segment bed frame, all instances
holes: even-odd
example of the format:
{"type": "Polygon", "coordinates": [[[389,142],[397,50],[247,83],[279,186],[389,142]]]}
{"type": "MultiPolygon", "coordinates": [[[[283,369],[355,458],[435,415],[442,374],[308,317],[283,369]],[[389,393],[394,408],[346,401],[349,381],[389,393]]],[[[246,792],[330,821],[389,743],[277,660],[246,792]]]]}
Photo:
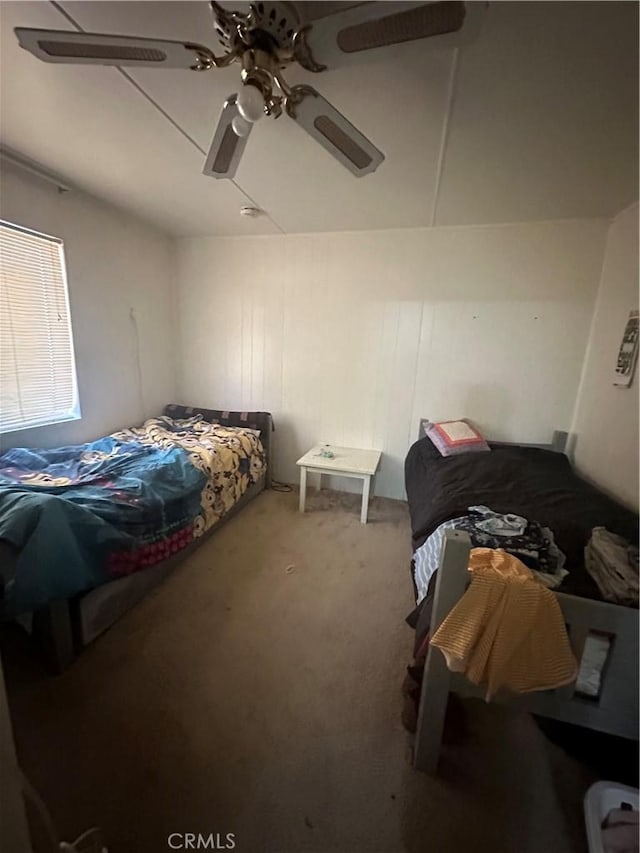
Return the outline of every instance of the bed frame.
{"type": "MultiPolygon", "coordinates": [[[[493,701],[511,704],[532,713],[638,741],[638,610],[610,603],[555,592],[563,613],[571,645],[578,662],[582,661],[586,640],[591,632],[610,635],[611,640],[597,699],[576,692],[575,683],[557,689],[526,694],[498,694],[493,701]]],[[[464,697],[484,698],[486,690],[475,686],[461,674],[449,672],[441,651],[429,645],[425,663],[414,749],[414,766],[419,770],[432,774],[436,773],[449,693],[454,692],[464,697]]],[[[431,633],[435,631],[466,590],[469,582],[468,567],[471,543],[468,533],[461,531],[446,531],[436,580],[431,633]]],[[[533,445],[562,453],[566,444],[566,433],[556,432],[552,445],[533,445]]],[[[420,437],[424,436],[424,419],[420,426],[420,437]]]]}
{"type": "Polygon", "coordinates": [[[236,412],[172,405],[165,406],[163,414],[176,418],[183,418],[201,414],[205,419],[222,425],[259,429],[267,460],[266,475],[250,486],[240,500],[203,536],[169,559],[126,577],[112,581],[73,598],[56,600],[33,614],[33,632],[40,644],[50,666],[58,674],[73,662],[81,650],[106,630],[164,580],[180,564],[260,493],[271,486],[273,457],[272,433],[274,429],[272,415],[266,412],[236,412]]]}

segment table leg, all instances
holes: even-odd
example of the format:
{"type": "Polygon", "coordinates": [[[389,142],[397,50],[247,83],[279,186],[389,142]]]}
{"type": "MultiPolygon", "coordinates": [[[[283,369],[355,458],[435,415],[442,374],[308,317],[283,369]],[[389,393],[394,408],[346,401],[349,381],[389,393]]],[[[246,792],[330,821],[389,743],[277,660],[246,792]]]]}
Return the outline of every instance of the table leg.
{"type": "Polygon", "coordinates": [[[305,510],[306,493],[307,477],[307,469],[303,465],[300,469],[300,484],[299,507],[299,512],[304,514],[305,510]]]}
{"type": "Polygon", "coordinates": [[[361,514],[361,524],[367,524],[368,508],[370,489],[370,485],[371,477],[366,475],[363,479],[363,490],[361,514]]]}

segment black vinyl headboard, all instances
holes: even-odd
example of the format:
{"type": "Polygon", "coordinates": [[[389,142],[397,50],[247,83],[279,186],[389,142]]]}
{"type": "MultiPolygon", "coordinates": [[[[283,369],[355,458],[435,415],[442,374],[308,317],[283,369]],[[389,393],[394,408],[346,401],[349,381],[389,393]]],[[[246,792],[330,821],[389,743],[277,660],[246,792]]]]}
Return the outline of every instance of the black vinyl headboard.
{"type": "Polygon", "coordinates": [[[264,447],[267,459],[266,488],[270,488],[273,474],[273,443],[272,434],[275,429],[271,412],[246,412],[222,410],[215,410],[193,406],[187,406],[175,404],[167,404],[164,409],[163,414],[169,417],[179,419],[192,417],[200,414],[207,422],[218,423],[224,426],[233,426],[259,430],[261,434],[260,438],[264,447]]]}

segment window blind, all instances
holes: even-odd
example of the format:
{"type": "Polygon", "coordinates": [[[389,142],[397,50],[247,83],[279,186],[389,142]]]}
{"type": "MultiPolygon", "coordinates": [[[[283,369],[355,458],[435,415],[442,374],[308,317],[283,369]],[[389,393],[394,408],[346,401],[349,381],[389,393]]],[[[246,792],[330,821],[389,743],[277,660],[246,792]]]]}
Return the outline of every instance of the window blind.
{"type": "Polygon", "coordinates": [[[0,433],[74,419],[80,416],[64,257],[64,247],[61,240],[33,232],[0,220],[0,433]]]}

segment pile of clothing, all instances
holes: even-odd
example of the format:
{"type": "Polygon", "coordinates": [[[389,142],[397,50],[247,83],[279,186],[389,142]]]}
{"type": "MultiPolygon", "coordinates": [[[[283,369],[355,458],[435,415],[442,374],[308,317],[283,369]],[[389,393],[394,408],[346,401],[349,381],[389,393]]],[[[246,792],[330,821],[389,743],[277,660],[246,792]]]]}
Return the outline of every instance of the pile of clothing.
{"type": "Polygon", "coordinates": [[[514,514],[501,514],[485,506],[470,506],[466,515],[443,522],[414,554],[414,577],[417,590],[417,605],[426,596],[430,579],[439,566],[441,552],[445,531],[453,529],[468,532],[473,547],[501,549],[514,556],[535,573],[546,587],[552,589],[557,588],[568,573],[564,568],[565,556],[556,545],[552,531],[538,523],[514,514]]]}
{"type": "Polygon", "coordinates": [[[428,597],[430,582],[439,568],[445,532],[453,529],[468,532],[475,555],[470,566],[474,580],[455,613],[450,614],[439,635],[432,638],[444,654],[451,669],[465,672],[472,682],[486,684],[488,698],[503,687],[520,692],[545,689],[568,683],[576,677],[576,666],[557,601],[548,590],[557,588],[569,572],[564,568],[566,558],[555,542],[553,531],[539,523],[511,513],[499,513],[486,506],[470,506],[466,515],[443,522],[414,554],[413,564],[418,606],[406,621],[415,629],[414,664],[408,667],[403,687],[404,702],[403,723],[408,730],[415,731],[424,663],[430,638],[431,602],[428,597]],[[508,653],[514,647],[518,649],[519,658],[508,653]],[[538,654],[541,647],[546,655],[538,654]]]}
{"type": "Polygon", "coordinates": [[[639,597],[639,552],[637,547],[632,545],[622,537],[610,532],[604,527],[595,527],[585,550],[585,567],[596,583],[604,600],[627,606],[638,607],[639,597]]]}
{"type": "Polygon", "coordinates": [[[487,702],[502,689],[517,693],[525,693],[558,688],[575,680],[578,668],[569,641],[563,615],[556,597],[523,562],[502,549],[475,548],[470,551],[469,567],[471,583],[459,600],[418,652],[414,667],[409,667],[403,686],[404,697],[403,722],[407,729],[415,731],[424,661],[429,643],[441,651],[450,670],[463,673],[473,684],[485,686],[487,702]]]}

